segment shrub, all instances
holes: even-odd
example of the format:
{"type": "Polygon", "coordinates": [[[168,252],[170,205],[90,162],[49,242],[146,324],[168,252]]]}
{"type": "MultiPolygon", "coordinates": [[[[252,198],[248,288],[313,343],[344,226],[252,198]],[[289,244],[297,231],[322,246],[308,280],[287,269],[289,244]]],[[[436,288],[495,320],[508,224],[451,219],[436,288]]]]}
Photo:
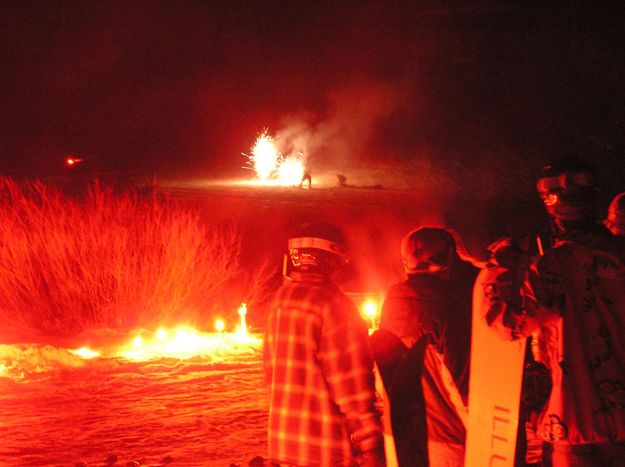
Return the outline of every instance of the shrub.
{"type": "MultiPolygon", "coordinates": [[[[17,332],[54,336],[70,336],[95,327],[130,328],[186,323],[200,327],[207,325],[215,310],[229,307],[246,297],[233,297],[232,293],[240,290],[244,276],[238,261],[240,242],[234,226],[211,226],[202,222],[197,214],[154,192],[145,196],[132,189],[119,193],[94,183],[82,199],[67,198],[59,190],[39,182],[18,183],[9,178],[0,178],[0,321],[17,332]]],[[[257,295],[262,283],[255,278],[250,295],[257,295]]]]}

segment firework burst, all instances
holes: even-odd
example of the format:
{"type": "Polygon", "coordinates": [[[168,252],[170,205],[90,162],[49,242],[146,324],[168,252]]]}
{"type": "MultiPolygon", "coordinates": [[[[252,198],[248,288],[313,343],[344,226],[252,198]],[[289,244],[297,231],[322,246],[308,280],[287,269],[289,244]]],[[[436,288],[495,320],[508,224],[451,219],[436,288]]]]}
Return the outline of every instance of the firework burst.
{"type": "Polygon", "coordinates": [[[251,149],[250,155],[242,154],[248,158],[245,168],[249,168],[254,170],[258,179],[263,184],[269,185],[296,186],[300,184],[305,173],[303,161],[303,154],[300,153],[286,156],[279,151],[277,143],[277,139],[270,135],[266,128],[258,137],[254,145],[251,149]]]}

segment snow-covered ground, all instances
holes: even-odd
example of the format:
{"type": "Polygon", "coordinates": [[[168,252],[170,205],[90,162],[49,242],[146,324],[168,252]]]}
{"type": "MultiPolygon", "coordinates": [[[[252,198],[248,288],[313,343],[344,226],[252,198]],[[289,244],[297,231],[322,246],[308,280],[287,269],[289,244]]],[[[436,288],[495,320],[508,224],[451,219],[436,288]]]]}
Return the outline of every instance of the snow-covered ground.
{"type": "MultiPolygon", "coordinates": [[[[77,339],[73,346],[0,343],[0,386],[0,466],[102,466],[115,461],[118,466],[150,466],[167,465],[220,467],[235,464],[246,466],[252,458],[266,454],[265,436],[268,401],[263,381],[260,343],[246,345],[227,352],[209,352],[183,359],[168,357],[139,361],[112,355],[86,360],[65,350],[82,345],[77,339]]],[[[389,188],[350,179],[348,187],[321,186],[313,179],[313,189],[250,186],[245,184],[175,183],[166,186],[173,198],[197,210],[203,219],[231,222],[243,236],[242,265],[252,267],[265,261],[274,264],[278,278],[288,233],[302,221],[330,221],[343,228],[352,247],[352,263],[356,270],[349,290],[359,301],[371,295],[380,298],[389,286],[403,277],[399,251],[400,239],[412,229],[422,225],[441,225],[444,200],[436,193],[412,189],[389,188]]],[[[263,315],[253,311],[247,316],[254,332],[262,333],[263,315]]],[[[466,216],[478,221],[478,212],[468,212],[466,216]]],[[[481,225],[470,222],[480,234],[481,225]]]]}
{"type": "Polygon", "coordinates": [[[0,364],[5,366],[4,377],[0,375],[0,466],[102,466],[115,459],[118,466],[155,466],[167,464],[185,466],[228,466],[232,463],[246,465],[252,457],[266,454],[265,430],[267,414],[267,394],[263,384],[260,344],[256,343],[213,355],[203,355],[185,359],[163,358],[146,361],[134,361],[120,357],[84,360],[62,349],[49,346],[29,345],[2,346],[0,364]]]}

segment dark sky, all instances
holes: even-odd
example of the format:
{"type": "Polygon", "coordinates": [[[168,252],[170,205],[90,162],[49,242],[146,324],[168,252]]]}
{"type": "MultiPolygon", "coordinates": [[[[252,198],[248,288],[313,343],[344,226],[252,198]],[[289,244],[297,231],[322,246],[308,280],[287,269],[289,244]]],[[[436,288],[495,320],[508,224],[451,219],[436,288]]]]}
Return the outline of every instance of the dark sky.
{"type": "Polygon", "coordinates": [[[266,127],[283,135],[283,141],[306,153],[314,165],[383,163],[433,168],[448,174],[455,183],[466,174],[485,183],[515,184],[515,178],[530,179],[541,164],[563,151],[580,150],[613,177],[612,187],[622,184],[623,160],[624,67],[623,14],[617,2],[587,2],[585,6],[548,6],[546,2],[465,2],[363,1],[353,2],[135,1],[76,2],[2,2],[0,9],[0,109],[0,170],[4,173],[42,177],[60,171],[65,155],[77,155],[102,171],[188,173],[216,176],[240,173],[243,152],[248,151],[259,131],[266,127]]]}

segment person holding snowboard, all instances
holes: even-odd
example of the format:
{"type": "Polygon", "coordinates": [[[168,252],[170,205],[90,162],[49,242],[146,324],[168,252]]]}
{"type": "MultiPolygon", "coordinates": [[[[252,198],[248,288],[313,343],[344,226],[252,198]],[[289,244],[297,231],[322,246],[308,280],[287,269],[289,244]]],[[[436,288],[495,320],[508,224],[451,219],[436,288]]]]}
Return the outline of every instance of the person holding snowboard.
{"type": "Polygon", "coordinates": [[[555,467],[597,467],[622,466],[625,458],[625,238],[616,237],[598,221],[597,197],[598,191],[596,173],[588,161],[575,157],[565,157],[545,166],[537,183],[537,188],[551,221],[556,239],[554,246],[533,261],[522,286],[523,306],[512,321],[514,336],[529,336],[536,330],[538,335],[537,359],[549,368],[553,388],[540,419],[539,433],[545,444],[546,463],[555,467]]]}

